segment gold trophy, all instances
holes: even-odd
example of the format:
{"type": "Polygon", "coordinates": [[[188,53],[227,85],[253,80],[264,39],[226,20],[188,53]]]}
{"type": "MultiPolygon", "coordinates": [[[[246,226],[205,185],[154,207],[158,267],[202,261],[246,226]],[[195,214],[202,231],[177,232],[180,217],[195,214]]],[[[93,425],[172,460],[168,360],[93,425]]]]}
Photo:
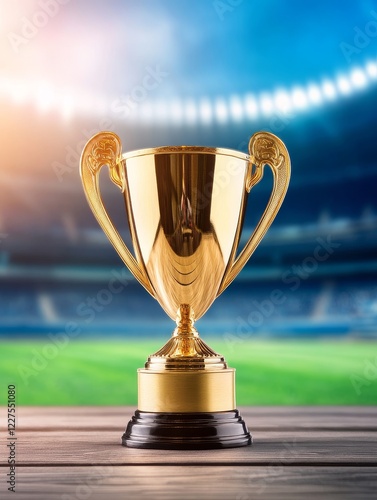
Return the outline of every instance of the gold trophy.
{"type": "Polygon", "coordinates": [[[85,146],[81,159],[81,177],[88,202],[101,227],[132,274],[156,300],[177,325],[170,339],[162,348],[148,358],[144,368],[138,369],[138,408],[128,425],[122,439],[123,445],[136,448],[179,449],[200,449],[237,447],[251,444],[251,436],[235,405],[235,369],[229,368],[224,358],[211,349],[199,336],[194,324],[240,272],[262,239],[277,214],[286,193],[290,176],[290,160],[285,146],[279,138],[267,132],[258,132],[249,140],[249,154],[226,149],[189,146],[162,147],[139,150],[122,154],[121,140],[114,133],[105,131],[94,135],[85,146]],[[99,172],[103,165],[108,165],[111,180],[120,188],[124,198],[133,247],[134,255],[129,250],[111,221],[102,201],[99,186],[99,172]],[[273,189],[263,215],[242,251],[236,256],[250,190],[262,179],[265,164],[273,170],[273,189]]]}

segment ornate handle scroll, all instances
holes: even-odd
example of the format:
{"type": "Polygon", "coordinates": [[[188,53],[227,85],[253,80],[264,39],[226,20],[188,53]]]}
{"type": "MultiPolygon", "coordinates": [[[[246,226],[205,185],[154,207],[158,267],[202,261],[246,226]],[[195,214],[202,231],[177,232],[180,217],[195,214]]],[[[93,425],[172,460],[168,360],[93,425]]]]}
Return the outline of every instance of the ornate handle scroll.
{"type": "Polygon", "coordinates": [[[123,261],[137,280],[141,283],[152,296],[154,296],[153,290],[145,273],[129,250],[110,219],[104,206],[100,192],[99,183],[99,172],[104,165],[109,166],[110,176],[111,180],[124,192],[125,188],[125,177],[121,154],[122,149],[121,142],[118,136],[111,132],[101,132],[94,135],[88,142],[85,147],[81,156],[80,165],[80,171],[85,194],[89,204],[98,222],[123,261]]]}
{"type": "Polygon", "coordinates": [[[290,178],[290,160],[288,152],[284,144],[279,138],[272,134],[267,132],[258,132],[251,137],[249,145],[250,162],[246,182],[246,188],[247,192],[262,179],[264,166],[269,165],[272,170],[273,176],[273,188],[268,202],[264,212],[261,218],[245,246],[225,276],[217,294],[220,295],[225,289],[235,278],[245,265],[259,244],[269,228],[277,214],[284,199],[288,186],[290,178]]]}

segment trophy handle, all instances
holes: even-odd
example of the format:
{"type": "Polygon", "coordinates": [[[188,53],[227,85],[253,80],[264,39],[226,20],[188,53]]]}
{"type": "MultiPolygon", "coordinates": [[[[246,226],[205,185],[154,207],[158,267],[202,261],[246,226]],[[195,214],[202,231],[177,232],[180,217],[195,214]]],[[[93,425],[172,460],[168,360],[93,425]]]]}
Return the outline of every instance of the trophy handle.
{"type": "Polygon", "coordinates": [[[101,168],[106,164],[109,168],[111,180],[119,187],[123,194],[125,189],[125,175],[122,163],[122,147],[121,142],[118,136],[111,132],[99,132],[92,137],[87,143],[81,156],[80,165],[80,172],[85,193],[90,207],[98,222],[117,252],[132,274],[144,287],[154,297],[153,290],[145,273],[131,253],[113,224],[104,206],[100,192],[99,183],[99,175],[101,168]]]}
{"type": "Polygon", "coordinates": [[[273,174],[273,187],[269,200],[260,220],[242,251],[228,270],[219,288],[218,297],[235,278],[245,265],[259,244],[269,228],[277,214],[284,199],[288,187],[290,176],[290,160],[288,152],[284,144],[279,138],[272,134],[267,132],[258,132],[252,136],[249,142],[249,146],[250,162],[246,180],[246,189],[248,193],[263,177],[263,171],[266,164],[270,166],[273,174]]]}

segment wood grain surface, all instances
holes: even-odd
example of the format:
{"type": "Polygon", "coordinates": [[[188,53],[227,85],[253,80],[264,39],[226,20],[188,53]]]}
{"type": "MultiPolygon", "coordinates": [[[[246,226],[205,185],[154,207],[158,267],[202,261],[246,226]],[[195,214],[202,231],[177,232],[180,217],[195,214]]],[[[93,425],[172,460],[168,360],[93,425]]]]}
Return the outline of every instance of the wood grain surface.
{"type": "MultiPolygon", "coordinates": [[[[253,446],[224,450],[180,451],[138,450],[125,448],[120,445],[121,434],[135,408],[123,407],[19,407],[17,411],[17,443],[16,494],[7,491],[6,474],[9,470],[7,463],[5,418],[1,418],[0,498],[51,500],[88,499],[105,500],[118,499],[223,499],[246,500],[257,498],[269,499],[334,498],[377,498],[377,407],[257,407],[241,408],[241,412],[254,438],[253,446]]],[[[1,414],[6,415],[6,409],[0,407],[1,414]]]]}

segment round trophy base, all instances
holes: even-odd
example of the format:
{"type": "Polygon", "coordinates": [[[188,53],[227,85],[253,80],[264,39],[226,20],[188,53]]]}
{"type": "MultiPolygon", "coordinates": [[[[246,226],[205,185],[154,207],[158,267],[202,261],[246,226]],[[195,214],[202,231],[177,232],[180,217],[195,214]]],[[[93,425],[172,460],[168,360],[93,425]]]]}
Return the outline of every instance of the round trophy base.
{"type": "Polygon", "coordinates": [[[244,421],[237,410],[206,413],[164,413],[146,412],[137,410],[128,425],[122,439],[122,444],[128,447],[150,449],[209,449],[230,448],[251,445],[252,439],[244,421]]]}

